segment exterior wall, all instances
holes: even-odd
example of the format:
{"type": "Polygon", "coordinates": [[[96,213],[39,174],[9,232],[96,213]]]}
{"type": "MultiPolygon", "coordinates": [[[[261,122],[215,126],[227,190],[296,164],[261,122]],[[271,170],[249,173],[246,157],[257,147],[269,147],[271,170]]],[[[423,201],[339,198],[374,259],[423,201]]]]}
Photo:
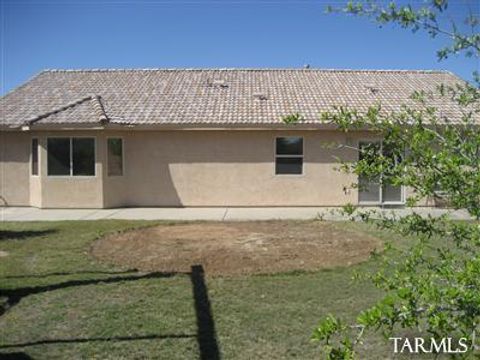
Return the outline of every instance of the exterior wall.
{"type": "MultiPolygon", "coordinates": [[[[432,198],[428,197],[419,200],[416,205],[417,206],[423,207],[424,206],[433,207],[437,206],[435,200],[432,198]]],[[[415,196],[415,192],[414,190],[410,188],[406,188],[405,193],[405,197],[406,199],[411,196],[415,196]]]]}
{"type": "Polygon", "coordinates": [[[103,133],[89,131],[79,132],[69,132],[0,132],[1,145],[0,152],[0,194],[9,206],[31,206],[49,208],[104,208],[103,199],[102,163],[105,152],[104,148],[103,133]],[[46,145],[48,136],[92,136],[96,137],[96,177],[47,177],[47,158],[46,145]],[[31,140],[34,136],[39,139],[39,176],[31,176],[30,169],[31,140]]]}
{"type": "Polygon", "coordinates": [[[29,181],[30,175],[29,159],[30,155],[30,142],[31,137],[25,133],[12,133],[0,132],[0,206],[4,205],[29,206],[30,202],[30,185],[29,181]]]}
{"type": "MultiPolygon", "coordinates": [[[[123,139],[123,151],[124,157],[123,161],[124,165],[123,172],[123,176],[108,176],[108,165],[106,155],[105,156],[103,171],[103,184],[104,206],[107,207],[121,207],[130,206],[128,199],[128,193],[132,190],[128,183],[128,175],[129,175],[127,162],[126,158],[127,154],[131,149],[130,139],[135,137],[137,135],[131,134],[130,136],[128,132],[121,132],[111,133],[109,132],[104,139],[104,144],[106,144],[108,137],[119,137],[123,139]]],[[[143,179],[139,184],[135,184],[132,188],[143,187],[143,179]]],[[[146,159],[141,159],[142,163],[147,163],[146,159]]],[[[154,167],[154,162],[150,164],[154,167]]],[[[105,147],[105,155],[107,150],[105,147]]]]}
{"type": "Polygon", "coordinates": [[[30,179],[30,201],[29,205],[32,206],[41,208],[42,206],[42,182],[40,177],[38,176],[31,176],[30,179]]]}
{"type": "Polygon", "coordinates": [[[90,131],[60,132],[44,132],[36,134],[39,139],[40,149],[40,165],[41,207],[48,208],[100,208],[104,207],[103,200],[103,165],[105,154],[105,145],[104,136],[101,132],[95,131],[90,131]],[[47,176],[47,138],[54,136],[56,137],[83,136],[95,137],[96,164],[95,167],[95,176],[76,177],[68,176],[47,176]]]}
{"type": "MultiPolygon", "coordinates": [[[[123,205],[132,206],[317,206],[321,205],[330,206],[346,204],[357,200],[357,194],[355,190],[344,191],[356,178],[337,172],[334,168],[336,164],[334,156],[354,160],[357,153],[351,150],[326,149],[323,144],[334,141],[346,142],[345,135],[339,132],[325,131],[198,131],[127,132],[116,133],[124,137],[125,157],[125,172],[124,179],[116,179],[115,187],[105,186],[106,207],[123,205]],[[304,174],[275,176],[274,169],[275,136],[304,136],[304,174]]],[[[115,136],[113,132],[107,136],[115,136]]]]}
{"type": "Polygon", "coordinates": [[[358,192],[348,187],[356,181],[356,176],[344,174],[336,170],[337,157],[353,162],[357,157],[356,151],[346,148],[326,147],[333,142],[356,146],[358,140],[373,137],[368,132],[352,133],[347,136],[339,131],[304,131],[243,130],[215,131],[200,130],[184,131],[92,131],[1,132],[2,145],[1,158],[1,194],[10,206],[27,205],[48,208],[92,208],[134,206],[335,206],[358,202],[358,192]],[[74,136],[94,136],[96,140],[96,175],[92,177],[47,176],[47,137],[52,136],[74,136]],[[304,162],[302,175],[275,175],[275,140],[276,136],[304,136],[304,162]],[[124,176],[109,177],[107,173],[106,142],[108,137],[122,137],[124,141],[124,176]],[[40,176],[30,176],[30,145],[32,137],[38,137],[40,147],[39,154],[40,176]]]}

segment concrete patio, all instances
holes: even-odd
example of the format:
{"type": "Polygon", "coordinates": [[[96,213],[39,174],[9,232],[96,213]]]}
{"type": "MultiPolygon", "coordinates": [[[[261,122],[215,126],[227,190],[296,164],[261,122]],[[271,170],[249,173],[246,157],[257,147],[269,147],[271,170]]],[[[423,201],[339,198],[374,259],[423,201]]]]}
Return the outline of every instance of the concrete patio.
{"type": "MultiPolygon", "coordinates": [[[[289,219],[307,220],[321,217],[325,220],[344,220],[346,218],[335,212],[341,208],[315,207],[252,207],[246,208],[224,207],[194,208],[128,208],[106,209],[41,209],[30,207],[1,207],[0,212],[0,221],[45,221],[78,220],[120,219],[131,220],[176,220],[180,221],[197,220],[225,221],[260,220],[289,219]]],[[[429,215],[436,216],[447,214],[454,219],[470,219],[468,213],[463,210],[455,210],[423,207],[418,208],[384,209],[382,211],[402,216],[415,211],[425,216],[429,215]]],[[[368,210],[370,208],[362,208],[368,210]]]]}

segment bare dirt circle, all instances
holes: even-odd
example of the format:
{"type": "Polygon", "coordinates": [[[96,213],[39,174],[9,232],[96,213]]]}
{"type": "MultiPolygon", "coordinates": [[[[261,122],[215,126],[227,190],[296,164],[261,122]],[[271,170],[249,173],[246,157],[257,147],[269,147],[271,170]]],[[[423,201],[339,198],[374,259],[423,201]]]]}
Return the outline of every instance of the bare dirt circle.
{"type": "Polygon", "coordinates": [[[366,260],[373,250],[382,248],[382,240],[363,232],[341,227],[342,224],[314,221],[259,221],[255,222],[190,223],[186,224],[162,225],[109,235],[96,241],[91,250],[93,255],[103,261],[144,271],[181,272],[189,272],[192,265],[203,265],[207,275],[228,275],[287,272],[297,270],[314,270],[349,265],[366,260]]]}

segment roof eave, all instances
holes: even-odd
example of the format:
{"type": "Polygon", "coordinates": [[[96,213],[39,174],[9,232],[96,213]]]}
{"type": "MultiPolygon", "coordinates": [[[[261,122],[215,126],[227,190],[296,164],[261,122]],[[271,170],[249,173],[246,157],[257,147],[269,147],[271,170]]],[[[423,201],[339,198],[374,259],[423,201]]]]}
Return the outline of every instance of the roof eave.
{"type": "Polygon", "coordinates": [[[23,124],[18,124],[14,126],[0,126],[1,131],[27,131],[50,130],[128,130],[137,130],[141,131],[156,130],[293,130],[334,130],[338,127],[333,124],[322,124],[318,123],[302,124],[284,124],[280,123],[264,124],[250,124],[246,123],[242,124],[203,123],[195,124],[190,123],[178,124],[123,124],[108,122],[84,123],[44,123],[38,122],[27,125],[23,124]]]}
{"type": "Polygon", "coordinates": [[[263,129],[268,130],[304,130],[308,129],[312,130],[325,129],[336,129],[337,127],[333,124],[308,123],[300,124],[266,123],[230,123],[172,123],[140,124],[120,124],[111,122],[104,127],[107,129],[146,130],[259,130],[263,129]]]}
{"type": "Polygon", "coordinates": [[[73,123],[69,124],[65,123],[54,123],[48,124],[34,123],[32,124],[26,124],[4,125],[0,125],[0,131],[26,131],[49,130],[101,130],[106,127],[100,123],[73,123]]]}

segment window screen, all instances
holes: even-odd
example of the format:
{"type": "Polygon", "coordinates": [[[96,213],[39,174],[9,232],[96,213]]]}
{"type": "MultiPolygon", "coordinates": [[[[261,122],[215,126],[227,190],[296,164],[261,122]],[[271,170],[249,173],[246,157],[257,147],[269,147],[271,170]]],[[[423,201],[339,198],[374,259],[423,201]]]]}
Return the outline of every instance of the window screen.
{"type": "Polygon", "coordinates": [[[49,138],[47,142],[48,160],[48,175],[70,175],[70,138],[49,138]]]}
{"type": "Polygon", "coordinates": [[[123,142],[121,138],[108,138],[108,176],[119,176],[123,175],[123,142]]]}
{"type": "Polygon", "coordinates": [[[303,137],[276,137],[275,170],[275,174],[279,175],[288,174],[303,174],[303,137]]]}
{"type": "Polygon", "coordinates": [[[280,137],[276,139],[276,155],[303,155],[303,138],[299,137],[280,137]]]}
{"type": "Polygon", "coordinates": [[[277,158],[276,163],[276,174],[302,174],[302,169],[303,159],[301,158],[277,158]]]}
{"type": "Polygon", "coordinates": [[[38,175],[38,149],[38,140],[37,138],[33,138],[32,140],[31,147],[31,174],[34,175],[38,175]]]}
{"type": "Polygon", "coordinates": [[[72,138],[72,174],[75,176],[95,176],[95,146],[93,138],[72,138]]]}

